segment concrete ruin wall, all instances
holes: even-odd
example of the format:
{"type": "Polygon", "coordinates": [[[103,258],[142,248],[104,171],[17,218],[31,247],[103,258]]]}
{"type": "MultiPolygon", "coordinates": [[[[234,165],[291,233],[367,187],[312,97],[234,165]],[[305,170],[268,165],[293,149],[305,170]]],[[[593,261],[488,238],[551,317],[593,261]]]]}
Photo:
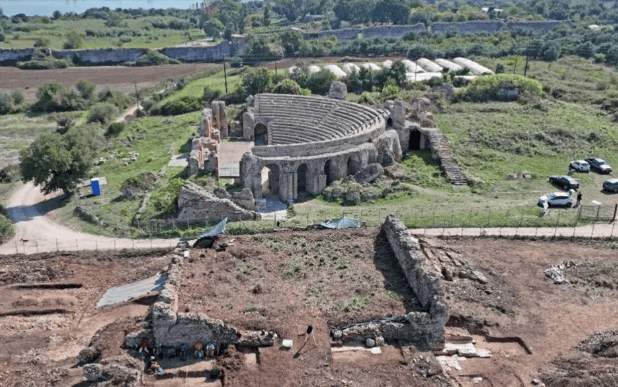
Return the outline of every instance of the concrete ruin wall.
{"type": "Polygon", "coordinates": [[[196,342],[211,343],[217,347],[230,344],[252,345],[256,346],[265,345],[270,345],[276,336],[271,332],[242,332],[219,320],[213,319],[202,313],[177,313],[178,307],[178,291],[181,286],[182,274],[182,267],[184,263],[184,258],[180,256],[174,256],[168,272],[168,276],[165,286],[152,308],[152,332],[156,345],[179,347],[183,342],[190,347],[196,342]]]}
{"type": "MultiPolygon", "coordinates": [[[[118,65],[136,61],[141,56],[148,51],[144,48],[112,48],[108,49],[53,50],[52,55],[57,58],[72,58],[77,66],[118,65]]],[[[182,62],[216,62],[221,61],[226,57],[234,56],[242,51],[244,47],[244,41],[241,40],[233,43],[223,42],[215,46],[199,47],[170,47],[157,50],[172,59],[178,60],[182,62]]],[[[0,66],[14,66],[20,61],[26,61],[31,60],[34,49],[29,48],[27,49],[4,49],[0,50],[0,66]]]]}
{"type": "Polygon", "coordinates": [[[207,192],[197,185],[188,181],[181,189],[178,198],[178,206],[179,210],[178,221],[185,222],[202,221],[219,221],[225,218],[232,220],[245,220],[258,218],[259,214],[245,209],[239,206],[230,199],[219,198],[207,192]]]}
{"type": "Polygon", "coordinates": [[[557,26],[565,24],[571,26],[573,23],[569,20],[563,20],[559,21],[523,21],[507,22],[507,27],[510,29],[521,28],[527,30],[543,30],[547,31],[557,26]]]}

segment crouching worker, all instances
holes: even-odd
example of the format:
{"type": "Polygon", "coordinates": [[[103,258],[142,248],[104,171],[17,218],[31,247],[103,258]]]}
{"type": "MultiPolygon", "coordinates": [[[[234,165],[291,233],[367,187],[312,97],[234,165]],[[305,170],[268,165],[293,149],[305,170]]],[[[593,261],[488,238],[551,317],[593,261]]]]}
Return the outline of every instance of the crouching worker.
{"type": "Polygon", "coordinates": [[[215,348],[214,344],[210,343],[208,343],[206,347],[206,349],[205,353],[207,358],[209,358],[213,359],[215,356],[215,348]]]}
{"type": "Polygon", "coordinates": [[[203,343],[199,342],[195,343],[193,348],[194,350],[194,357],[200,359],[204,357],[204,347],[203,343]]]}
{"type": "Polygon", "coordinates": [[[161,368],[159,364],[156,360],[154,356],[150,356],[149,361],[147,363],[147,373],[151,374],[156,373],[162,373],[163,371],[162,366],[161,368]]]}

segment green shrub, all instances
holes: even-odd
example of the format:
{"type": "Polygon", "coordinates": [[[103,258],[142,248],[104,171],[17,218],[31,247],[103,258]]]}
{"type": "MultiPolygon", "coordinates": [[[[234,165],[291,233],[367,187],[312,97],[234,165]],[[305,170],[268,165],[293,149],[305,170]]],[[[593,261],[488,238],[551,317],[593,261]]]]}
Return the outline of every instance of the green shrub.
{"type": "Polygon", "coordinates": [[[458,91],[457,95],[457,99],[468,100],[477,102],[490,101],[510,101],[517,100],[524,93],[529,93],[535,95],[542,95],[542,84],[535,80],[516,74],[495,74],[497,75],[482,76],[475,79],[466,87],[458,91]]]}
{"type": "Polygon", "coordinates": [[[86,108],[87,104],[78,94],[76,90],[66,88],[62,85],[56,82],[47,82],[38,87],[36,95],[38,99],[36,103],[32,106],[34,110],[49,112],[55,112],[75,110],[82,110],[86,108]]]}
{"type": "Polygon", "coordinates": [[[179,64],[180,62],[176,60],[170,58],[158,51],[148,50],[145,54],[140,57],[134,64],[136,66],[147,66],[169,64],[179,64]]]}
{"type": "Polygon", "coordinates": [[[307,79],[307,88],[309,88],[313,94],[319,94],[323,95],[327,94],[330,90],[331,83],[336,80],[336,76],[327,69],[323,69],[310,75],[307,79]]]}
{"type": "Polygon", "coordinates": [[[9,218],[5,215],[4,208],[0,205],[0,243],[3,243],[9,240],[14,234],[14,228],[13,224],[9,218]]]}
{"type": "Polygon", "coordinates": [[[110,103],[101,102],[94,105],[90,108],[88,118],[88,122],[98,122],[102,124],[106,124],[111,121],[118,112],[117,107],[110,103]]]}
{"type": "Polygon", "coordinates": [[[273,89],[273,93],[280,94],[286,94],[301,95],[301,88],[293,79],[286,78],[277,84],[273,89]]]}
{"type": "Polygon", "coordinates": [[[115,137],[119,135],[126,127],[127,126],[123,123],[119,122],[114,122],[109,125],[105,133],[106,138],[107,137],[115,137]]]}
{"type": "Polygon", "coordinates": [[[209,102],[218,98],[221,96],[221,92],[218,90],[213,89],[209,86],[205,86],[202,99],[206,102],[209,102]]]}
{"type": "Polygon", "coordinates": [[[387,97],[399,94],[400,90],[400,89],[397,85],[393,84],[386,84],[382,90],[382,96],[387,97]]]}
{"type": "Polygon", "coordinates": [[[184,96],[184,97],[164,103],[158,110],[157,114],[166,115],[177,115],[199,110],[202,108],[202,102],[197,98],[190,96],[184,96]]]}
{"type": "Polygon", "coordinates": [[[310,96],[312,94],[310,90],[306,88],[302,88],[300,91],[300,95],[306,96],[310,96]]]}
{"type": "Polygon", "coordinates": [[[17,63],[17,67],[23,70],[39,70],[61,68],[67,68],[73,66],[73,62],[68,58],[63,59],[59,59],[52,57],[46,57],[45,59],[20,62],[17,63]]]}
{"type": "Polygon", "coordinates": [[[122,110],[127,109],[131,105],[133,101],[123,93],[117,90],[111,89],[107,89],[100,92],[98,96],[99,101],[103,102],[107,102],[112,104],[122,110]]]}

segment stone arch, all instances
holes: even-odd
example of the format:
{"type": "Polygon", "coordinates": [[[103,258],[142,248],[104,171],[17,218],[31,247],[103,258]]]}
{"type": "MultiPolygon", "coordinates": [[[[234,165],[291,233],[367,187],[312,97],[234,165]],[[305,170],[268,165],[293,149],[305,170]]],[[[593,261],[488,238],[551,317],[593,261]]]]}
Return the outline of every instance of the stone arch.
{"type": "Polygon", "coordinates": [[[421,148],[421,140],[422,136],[421,132],[417,129],[412,129],[411,131],[410,129],[409,145],[408,150],[413,151],[420,150],[421,148]]]}
{"type": "Polygon", "coordinates": [[[260,173],[261,177],[262,195],[265,196],[274,196],[279,194],[279,183],[280,169],[277,164],[268,164],[262,168],[260,173]]]}
{"type": "Polygon", "coordinates": [[[296,171],[297,179],[297,195],[299,195],[303,192],[307,191],[308,186],[307,181],[308,168],[306,164],[302,163],[304,164],[299,165],[296,171]]]}
{"type": "Polygon", "coordinates": [[[353,154],[348,158],[347,165],[347,175],[353,175],[357,172],[362,168],[362,161],[358,154],[353,154]]]}
{"type": "Polygon", "coordinates": [[[336,170],[332,160],[331,161],[330,159],[325,162],[323,171],[326,176],[326,186],[327,186],[333,183],[336,179],[336,170]]]}
{"type": "Polygon", "coordinates": [[[255,146],[259,146],[268,145],[268,129],[265,124],[259,123],[255,126],[254,131],[254,142],[255,146]]]}

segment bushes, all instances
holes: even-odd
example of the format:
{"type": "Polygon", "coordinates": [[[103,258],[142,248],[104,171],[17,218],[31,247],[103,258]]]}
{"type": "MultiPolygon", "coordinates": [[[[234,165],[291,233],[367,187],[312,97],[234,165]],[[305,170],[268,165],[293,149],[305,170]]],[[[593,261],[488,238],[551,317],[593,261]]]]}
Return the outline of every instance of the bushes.
{"type": "Polygon", "coordinates": [[[35,60],[20,62],[17,63],[17,67],[23,70],[39,70],[61,68],[66,68],[71,67],[74,65],[71,59],[67,58],[63,59],[57,59],[53,57],[46,57],[45,59],[39,60],[35,60]]]}
{"type": "Polygon", "coordinates": [[[310,75],[307,79],[307,88],[314,94],[319,94],[323,95],[328,94],[332,82],[336,80],[336,76],[328,70],[323,69],[310,75]]]}
{"type": "Polygon", "coordinates": [[[105,133],[105,136],[109,138],[110,137],[115,137],[119,135],[126,127],[127,126],[123,123],[119,122],[114,122],[109,125],[105,133]]]}
{"type": "Polygon", "coordinates": [[[4,114],[8,114],[20,112],[24,109],[24,97],[21,91],[16,90],[10,93],[0,93],[0,115],[4,114]]]}
{"type": "Polygon", "coordinates": [[[90,109],[88,117],[88,122],[97,122],[102,124],[106,124],[112,120],[118,113],[117,107],[110,103],[101,102],[96,104],[90,109]]]}
{"type": "Polygon", "coordinates": [[[301,88],[294,80],[290,79],[284,79],[276,85],[273,89],[273,93],[280,94],[286,94],[301,95],[301,88]]]}
{"type": "Polygon", "coordinates": [[[156,65],[173,64],[177,64],[181,63],[177,60],[172,59],[157,51],[149,50],[134,63],[135,66],[149,66],[156,65]]]}
{"type": "Polygon", "coordinates": [[[468,86],[457,93],[456,98],[478,102],[491,101],[510,101],[517,100],[524,93],[529,93],[535,95],[542,95],[542,87],[541,83],[523,76],[514,74],[497,74],[495,75],[479,77],[472,81],[468,86]]]}
{"type": "Polygon", "coordinates": [[[0,205],[0,243],[3,243],[9,240],[13,236],[14,232],[14,228],[13,224],[10,220],[5,214],[4,208],[0,205]]]}
{"type": "Polygon", "coordinates": [[[66,88],[62,85],[56,82],[49,82],[41,85],[37,90],[36,95],[38,99],[33,108],[33,110],[47,112],[77,110],[83,110],[87,105],[86,101],[78,95],[78,94],[75,90],[66,88]]]}
{"type": "Polygon", "coordinates": [[[186,113],[198,110],[202,107],[202,103],[199,98],[195,98],[190,96],[185,96],[181,98],[167,102],[153,112],[153,114],[170,115],[177,115],[186,113]]]}

